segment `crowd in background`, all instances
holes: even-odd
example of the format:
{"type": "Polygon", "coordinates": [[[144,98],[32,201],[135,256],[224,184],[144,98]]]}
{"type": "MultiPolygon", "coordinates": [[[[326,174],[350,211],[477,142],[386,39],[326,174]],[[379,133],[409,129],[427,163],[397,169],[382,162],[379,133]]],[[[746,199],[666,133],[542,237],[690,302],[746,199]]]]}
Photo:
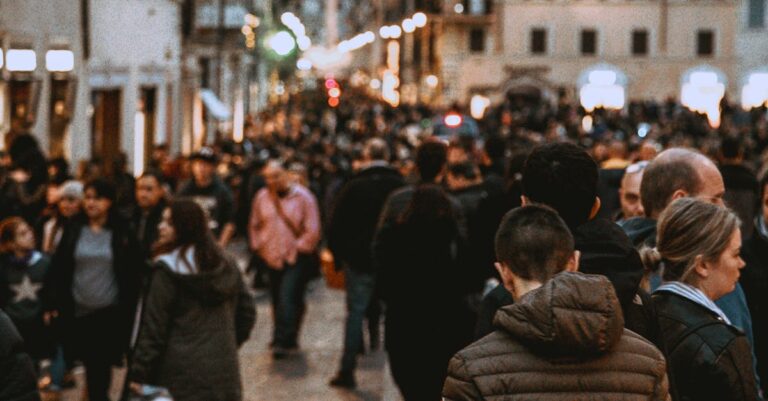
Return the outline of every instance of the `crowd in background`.
{"type": "MultiPolygon", "coordinates": [[[[657,210],[648,210],[641,184],[660,152],[684,146],[708,157],[724,184],[724,193],[711,195],[731,207],[740,219],[743,239],[768,241],[764,218],[768,121],[765,107],[747,112],[723,104],[721,127],[712,129],[705,118],[672,101],[631,103],[622,111],[598,110],[590,114],[568,101],[553,104],[530,98],[512,97],[487,111],[476,133],[438,129],[447,113],[464,114],[459,105],[443,111],[421,106],[391,107],[350,91],[337,108],[329,108],[318,94],[308,93],[247,120],[243,142],[219,140],[189,156],[171,155],[166,145],[156,146],[143,176],[129,174],[124,154],[108,167],[96,158],[73,165],[63,158],[48,159],[31,135],[16,136],[0,161],[0,305],[18,330],[47,390],[72,386],[71,369],[78,361],[86,367],[90,400],[108,399],[111,367],[128,355],[132,383],[156,383],[170,388],[177,399],[239,399],[239,373],[225,374],[253,323],[252,301],[241,289],[222,250],[235,238],[245,238],[253,254],[249,268],[256,272],[254,286],[270,289],[274,323],[272,350],[274,358],[285,358],[298,351],[306,283],[317,275],[324,247],[335,257],[335,267],[345,272],[348,314],[339,371],[330,385],[354,388],[356,361],[364,346],[363,321],[369,320],[369,348],[380,346],[379,318],[385,316],[384,340],[394,379],[406,400],[438,400],[447,374],[460,382],[469,376],[449,372],[449,360],[459,350],[499,328],[494,323],[497,309],[511,306],[520,296],[511,292],[500,259],[497,232],[508,211],[529,203],[546,204],[557,212],[582,258],[580,271],[607,276],[623,312],[624,326],[651,342],[669,358],[665,321],[647,317],[651,289],[662,284],[659,275],[646,274],[635,246],[656,245],[656,224],[669,199],[657,210]],[[209,350],[195,350],[187,344],[176,343],[174,367],[226,348],[228,354],[217,359],[218,385],[231,389],[221,398],[205,398],[206,388],[187,388],[191,376],[171,371],[156,373],[159,333],[173,317],[162,308],[172,301],[158,294],[180,292],[187,306],[209,299],[232,317],[232,330],[209,350]],[[591,185],[600,202],[580,204],[579,190],[589,194],[591,185]],[[186,276],[217,274],[212,288],[186,276]],[[541,154],[542,145],[565,143],[573,147],[541,154]],[[576,160],[571,172],[544,167],[576,160]],[[181,214],[207,228],[180,224],[181,214]],[[162,226],[176,228],[172,240],[164,237],[162,226]],[[154,274],[159,266],[147,260],[162,261],[166,276],[154,274]],[[199,237],[180,240],[180,232],[196,232],[199,237]],[[53,361],[45,375],[40,370],[41,360],[53,361]],[[582,181],[591,175],[594,164],[595,182],[582,181]],[[197,206],[178,204],[189,198],[197,206]]],[[[730,306],[717,305],[718,310],[737,311],[726,319],[747,334],[747,353],[730,357],[748,360],[741,399],[757,399],[758,375],[768,381],[764,311],[768,242],[758,242],[754,251],[761,263],[734,289],[730,306]]],[[[452,397],[470,392],[455,383],[444,390],[452,397]]],[[[685,377],[674,391],[689,391],[685,377]]],[[[560,223],[548,219],[554,234],[560,223]]],[[[690,175],[681,180],[697,185],[690,175]]]]}

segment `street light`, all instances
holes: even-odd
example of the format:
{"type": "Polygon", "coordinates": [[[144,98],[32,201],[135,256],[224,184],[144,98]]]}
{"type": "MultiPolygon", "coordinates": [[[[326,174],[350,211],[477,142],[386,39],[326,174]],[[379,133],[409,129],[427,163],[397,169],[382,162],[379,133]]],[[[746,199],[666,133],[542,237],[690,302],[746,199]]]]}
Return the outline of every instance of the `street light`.
{"type": "Polygon", "coordinates": [[[295,48],[296,44],[293,37],[289,33],[284,31],[280,31],[270,38],[268,43],[271,49],[275,51],[278,55],[283,56],[287,55],[295,48]]]}
{"type": "Polygon", "coordinates": [[[397,39],[401,37],[402,33],[402,29],[397,25],[393,25],[389,27],[390,37],[390,38],[397,39]]]}
{"type": "Polygon", "coordinates": [[[408,18],[402,22],[402,27],[404,32],[409,33],[411,33],[415,31],[416,27],[415,23],[412,19],[408,18]]]}
{"type": "Polygon", "coordinates": [[[421,28],[427,25],[427,15],[422,12],[418,12],[413,15],[412,19],[416,27],[421,28]]]}
{"type": "Polygon", "coordinates": [[[22,72],[30,72],[36,70],[36,55],[34,50],[24,49],[10,49],[7,54],[6,61],[6,67],[9,71],[22,72]]]}

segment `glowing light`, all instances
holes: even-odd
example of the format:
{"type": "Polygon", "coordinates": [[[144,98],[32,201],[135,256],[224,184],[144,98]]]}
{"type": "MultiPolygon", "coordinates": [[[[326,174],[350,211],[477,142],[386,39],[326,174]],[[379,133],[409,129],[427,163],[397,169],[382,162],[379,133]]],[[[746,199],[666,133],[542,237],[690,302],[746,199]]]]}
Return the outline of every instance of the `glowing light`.
{"type": "Polygon", "coordinates": [[[34,50],[23,49],[11,49],[7,51],[6,62],[6,67],[9,71],[28,72],[34,71],[37,67],[36,60],[36,55],[34,50]]]}
{"type": "Polygon", "coordinates": [[[412,19],[408,18],[402,22],[402,27],[403,31],[407,33],[411,33],[415,31],[416,27],[415,23],[412,19]]]}
{"type": "Polygon", "coordinates": [[[387,39],[391,37],[390,31],[390,27],[388,26],[384,26],[380,28],[379,33],[379,34],[382,38],[387,39]]]}
{"type": "Polygon", "coordinates": [[[392,72],[399,73],[399,66],[400,46],[398,42],[394,40],[390,40],[387,46],[387,61],[386,59],[388,69],[394,71],[392,72]]]}
{"type": "Polygon", "coordinates": [[[587,111],[591,111],[598,107],[602,107],[608,109],[623,109],[625,102],[625,92],[624,88],[618,85],[601,85],[587,84],[580,89],[580,98],[581,104],[587,111]]]}
{"type": "Polygon", "coordinates": [[[715,128],[719,127],[721,119],[720,103],[725,93],[725,85],[715,71],[704,71],[699,71],[691,72],[686,82],[683,83],[681,91],[681,103],[686,107],[695,112],[706,114],[710,125],[715,128]]]}
{"type": "Polygon", "coordinates": [[[338,106],[340,102],[339,98],[335,97],[332,97],[328,99],[328,103],[330,107],[334,108],[338,106]]]}
{"type": "Polygon", "coordinates": [[[337,87],[336,87],[329,89],[328,94],[328,95],[333,98],[337,98],[340,97],[341,93],[341,90],[337,87]]]}
{"type": "Polygon", "coordinates": [[[617,75],[614,71],[604,70],[597,70],[590,72],[588,80],[590,84],[607,86],[616,84],[617,79],[617,75]]]}
{"type": "Polygon", "coordinates": [[[581,78],[579,93],[581,105],[589,112],[599,107],[610,109],[620,109],[624,108],[626,97],[624,85],[619,84],[619,76],[617,72],[607,67],[600,67],[589,72],[586,78],[586,82],[581,78]]]}
{"type": "Polygon", "coordinates": [[[397,107],[400,102],[400,94],[397,89],[399,86],[399,79],[394,72],[390,70],[386,70],[383,75],[382,84],[382,98],[393,107],[397,107]]]}
{"type": "Polygon", "coordinates": [[[4,54],[3,49],[0,49],[0,68],[2,68],[4,64],[4,54]]]}
{"type": "Polygon", "coordinates": [[[68,72],[74,70],[74,55],[72,51],[66,50],[51,50],[46,53],[46,67],[48,71],[57,72],[68,72]]]}
{"type": "Polygon", "coordinates": [[[295,47],[296,43],[293,38],[289,33],[284,31],[280,31],[271,38],[269,40],[269,45],[278,55],[283,56],[288,55],[295,47]]]}
{"type": "Polygon", "coordinates": [[[313,67],[312,62],[305,58],[302,58],[297,61],[297,68],[300,70],[305,71],[309,70],[313,67]]]}
{"type": "Polygon", "coordinates": [[[454,7],[454,12],[457,14],[461,14],[464,12],[464,8],[463,4],[459,3],[457,3],[454,7]]]}
{"type": "Polygon", "coordinates": [[[377,90],[381,88],[381,81],[377,79],[372,79],[369,84],[372,89],[377,90]]]}
{"type": "Polygon", "coordinates": [[[338,84],[336,80],[332,79],[327,79],[325,82],[325,87],[328,89],[330,89],[338,87],[338,84]]]}
{"type": "Polygon", "coordinates": [[[444,118],[444,121],[445,125],[451,128],[455,128],[461,125],[463,121],[462,117],[460,115],[453,113],[449,113],[451,114],[447,114],[444,118]]]}
{"type": "Polygon", "coordinates": [[[253,33],[251,26],[245,25],[241,28],[241,33],[244,35],[249,35],[253,33]]]}
{"type": "Polygon", "coordinates": [[[367,43],[372,43],[375,41],[376,37],[374,33],[370,31],[369,31],[364,34],[365,39],[367,43]]]}
{"type": "Polygon", "coordinates": [[[289,12],[286,12],[281,15],[281,22],[285,25],[290,27],[290,26],[295,24],[298,20],[298,19],[293,13],[289,12]]]}
{"type": "Polygon", "coordinates": [[[593,118],[588,115],[583,117],[582,122],[582,128],[586,133],[592,132],[593,126],[593,118]]]}
{"type": "Polygon", "coordinates": [[[416,27],[420,28],[426,26],[427,22],[427,15],[422,12],[418,12],[413,15],[412,19],[416,27]]]}
{"type": "Polygon", "coordinates": [[[244,138],[244,121],[245,117],[244,102],[242,91],[238,91],[236,95],[233,118],[233,140],[238,143],[242,142],[244,138]]]}
{"type": "Polygon", "coordinates": [[[430,75],[425,78],[425,80],[426,84],[431,88],[436,88],[438,85],[439,84],[439,80],[437,76],[433,75],[430,75]]]}
{"type": "Polygon", "coordinates": [[[390,38],[395,39],[397,39],[401,37],[402,33],[402,29],[397,25],[392,25],[389,27],[390,37],[390,38]]]}
{"type": "Polygon", "coordinates": [[[768,102],[768,72],[757,72],[749,75],[748,82],[742,89],[742,99],[741,97],[742,106],[745,110],[749,110],[753,108],[762,106],[768,102]]]}
{"type": "Polygon", "coordinates": [[[260,24],[260,19],[256,16],[252,14],[248,13],[250,14],[246,14],[245,18],[245,24],[251,27],[251,28],[255,28],[259,26],[260,24]]]}
{"type": "Polygon", "coordinates": [[[297,40],[297,44],[300,50],[304,51],[310,48],[312,43],[310,38],[306,36],[299,36],[297,40]]]}
{"type": "Polygon", "coordinates": [[[479,120],[483,118],[487,109],[491,103],[489,98],[481,95],[476,95],[471,98],[470,105],[470,109],[472,117],[479,120]]]}
{"type": "Polygon", "coordinates": [[[136,111],[134,118],[134,144],[133,167],[133,173],[136,178],[142,174],[143,174],[144,166],[145,131],[145,114],[141,111],[136,111]]]}

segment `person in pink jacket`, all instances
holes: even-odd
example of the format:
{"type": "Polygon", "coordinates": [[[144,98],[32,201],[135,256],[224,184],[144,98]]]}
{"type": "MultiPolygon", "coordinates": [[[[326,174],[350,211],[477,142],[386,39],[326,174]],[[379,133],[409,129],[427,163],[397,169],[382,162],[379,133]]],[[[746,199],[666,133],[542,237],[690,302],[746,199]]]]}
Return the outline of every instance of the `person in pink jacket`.
{"type": "Polygon", "coordinates": [[[278,161],[269,161],[262,172],[267,185],[255,195],[252,205],[249,226],[250,248],[261,257],[270,269],[270,287],[273,309],[274,327],[272,345],[274,358],[282,358],[299,347],[297,340],[300,320],[305,308],[304,299],[305,288],[309,269],[320,239],[320,214],[315,196],[305,187],[291,180],[284,166],[278,161]]]}

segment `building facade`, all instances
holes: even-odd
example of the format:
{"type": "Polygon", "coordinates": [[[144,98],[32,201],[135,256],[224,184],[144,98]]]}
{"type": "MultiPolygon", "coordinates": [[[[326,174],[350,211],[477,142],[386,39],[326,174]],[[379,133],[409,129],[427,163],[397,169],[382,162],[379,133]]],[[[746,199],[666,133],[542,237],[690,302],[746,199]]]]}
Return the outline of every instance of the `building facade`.
{"type": "Polygon", "coordinates": [[[742,75],[764,62],[768,41],[762,28],[745,28],[750,17],[749,0],[705,0],[699,1],[675,0],[497,0],[449,0],[444,3],[440,14],[432,16],[440,33],[437,48],[439,61],[437,71],[441,84],[441,101],[447,105],[455,101],[467,103],[474,94],[483,94],[497,101],[510,91],[535,91],[536,87],[552,96],[577,94],[579,82],[586,72],[600,66],[609,66],[625,78],[624,87],[628,100],[679,98],[683,80],[694,69],[701,67],[715,71],[724,82],[729,97],[738,99],[742,75]]]}
{"type": "Polygon", "coordinates": [[[181,128],[180,73],[181,35],[179,2],[168,0],[32,0],[24,1],[0,0],[0,38],[4,52],[0,90],[0,133],[7,139],[20,133],[33,133],[50,156],[63,156],[70,160],[79,161],[98,157],[108,172],[122,152],[127,158],[128,168],[138,175],[143,169],[154,144],[167,143],[173,149],[179,149],[181,128]],[[22,50],[37,62],[18,65],[14,63],[25,61],[16,50],[22,50]]]}

